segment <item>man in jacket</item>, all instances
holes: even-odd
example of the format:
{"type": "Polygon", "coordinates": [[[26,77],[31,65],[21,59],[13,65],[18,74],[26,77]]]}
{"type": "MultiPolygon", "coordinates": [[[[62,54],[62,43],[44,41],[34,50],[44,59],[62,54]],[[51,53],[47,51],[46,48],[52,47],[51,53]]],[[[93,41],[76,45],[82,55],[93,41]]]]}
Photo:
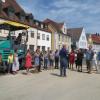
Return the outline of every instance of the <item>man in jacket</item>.
{"type": "Polygon", "coordinates": [[[94,53],[92,49],[92,46],[90,44],[89,48],[90,49],[86,51],[86,61],[87,69],[88,73],[91,73],[92,65],[92,64],[94,53]]]}
{"type": "Polygon", "coordinates": [[[67,63],[67,57],[68,53],[66,49],[66,45],[63,45],[62,49],[61,49],[59,54],[60,58],[60,76],[62,77],[66,77],[66,73],[67,63]]]}

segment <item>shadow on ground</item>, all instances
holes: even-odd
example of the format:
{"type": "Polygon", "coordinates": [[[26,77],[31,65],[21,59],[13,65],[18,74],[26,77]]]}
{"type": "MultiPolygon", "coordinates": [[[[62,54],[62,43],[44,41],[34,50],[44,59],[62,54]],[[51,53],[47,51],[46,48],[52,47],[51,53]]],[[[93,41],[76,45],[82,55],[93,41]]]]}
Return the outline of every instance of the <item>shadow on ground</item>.
{"type": "Polygon", "coordinates": [[[49,73],[54,76],[60,77],[60,75],[56,73],[49,73]]]}

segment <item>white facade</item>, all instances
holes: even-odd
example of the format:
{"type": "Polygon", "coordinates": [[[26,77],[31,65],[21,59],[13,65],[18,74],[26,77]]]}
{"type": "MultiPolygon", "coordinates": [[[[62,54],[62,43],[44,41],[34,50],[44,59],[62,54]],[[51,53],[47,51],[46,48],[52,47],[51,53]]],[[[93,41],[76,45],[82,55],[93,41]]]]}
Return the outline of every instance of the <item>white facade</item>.
{"type": "Polygon", "coordinates": [[[94,42],[92,46],[94,51],[99,52],[100,50],[100,44],[94,44],[94,42]]]}
{"type": "Polygon", "coordinates": [[[33,51],[35,51],[37,47],[37,32],[38,32],[36,28],[29,28],[28,31],[28,38],[27,47],[28,49],[32,49],[33,47],[33,51]]]}
{"type": "MultiPolygon", "coordinates": [[[[9,31],[5,30],[0,30],[0,37],[2,37],[6,38],[8,35],[9,31]]],[[[4,20],[0,18],[0,23],[4,22],[6,20],[4,20]]]]}
{"type": "Polygon", "coordinates": [[[49,32],[44,31],[40,30],[38,30],[37,39],[37,47],[40,48],[41,52],[43,50],[48,50],[48,48],[51,49],[51,33],[49,32]]]}
{"type": "Polygon", "coordinates": [[[79,39],[79,42],[77,43],[77,47],[83,49],[87,49],[88,45],[88,42],[86,36],[85,30],[83,28],[81,35],[79,39]]]}

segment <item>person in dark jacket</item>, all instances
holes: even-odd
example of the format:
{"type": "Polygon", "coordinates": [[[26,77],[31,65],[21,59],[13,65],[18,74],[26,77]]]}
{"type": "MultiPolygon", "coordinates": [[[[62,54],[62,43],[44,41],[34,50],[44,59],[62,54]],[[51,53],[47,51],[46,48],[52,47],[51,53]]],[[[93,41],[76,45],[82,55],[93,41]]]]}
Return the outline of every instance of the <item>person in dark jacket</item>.
{"type": "Polygon", "coordinates": [[[62,49],[61,49],[59,54],[60,56],[60,76],[63,77],[61,76],[66,77],[66,73],[67,63],[67,55],[68,53],[66,49],[66,45],[63,45],[62,49]]]}
{"type": "Polygon", "coordinates": [[[60,51],[56,50],[55,55],[55,69],[58,69],[59,67],[59,52],[60,51]]]}
{"type": "Polygon", "coordinates": [[[77,55],[76,66],[78,67],[75,67],[79,69],[76,69],[79,71],[77,72],[82,72],[82,66],[83,54],[81,50],[79,48],[77,55]]]}

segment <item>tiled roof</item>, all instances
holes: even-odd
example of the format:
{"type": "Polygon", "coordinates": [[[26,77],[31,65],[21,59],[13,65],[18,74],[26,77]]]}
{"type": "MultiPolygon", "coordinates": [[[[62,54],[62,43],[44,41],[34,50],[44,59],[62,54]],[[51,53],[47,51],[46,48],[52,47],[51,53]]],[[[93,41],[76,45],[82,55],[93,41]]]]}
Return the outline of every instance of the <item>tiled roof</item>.
{"type": "MultiPolygon", "coordinates": [[[[17,0],[6,0],[4,4],[2,1],[2,9],[0,13],[0,18],[12,21],[18,22],[23,24],[28,25],[35,28],[45,31],[50,32],[50,30],[46,29],[41,29],[38,25],[37,27],[34,23],[30,24],[28,20],[27,21],[26,17],[33,14],[29,13],[31,14],[26,13],[22,7],[15,1],[17,0]],[[12,7],[13,8],[15,12],[14,17],[12,17],[10,18],[4,10],[5,8],[9,8],[7,7],[12,7]],[[25,14],[25,20],[23,21],[22,22],[16,14],[22,12],[25,14]]],[[[34,17],[33,16],[33,18],[34,18],[34,17]]]]}
{"type": "Polygon", "coordinates": [[[64,23],[58,23],[50,19],[47,19],[43,21],[45,22],[43,23],[50,24],[59,32],[62,32],[61,28],[63,27],[64,23]]]}
{"type": "Polygon", "coordinates": [[[69,28],[71,29],[67,29],[67,34],[72,37],[72,41],[74,42],[79,41],[79,39],[81,35],[83,28],[69,28]]]}
{"type": "Polygon", "coordinates": [[[100,35],[92,34],[91,36],[93,43],[95,43],[100,44],[100,35]]]}

